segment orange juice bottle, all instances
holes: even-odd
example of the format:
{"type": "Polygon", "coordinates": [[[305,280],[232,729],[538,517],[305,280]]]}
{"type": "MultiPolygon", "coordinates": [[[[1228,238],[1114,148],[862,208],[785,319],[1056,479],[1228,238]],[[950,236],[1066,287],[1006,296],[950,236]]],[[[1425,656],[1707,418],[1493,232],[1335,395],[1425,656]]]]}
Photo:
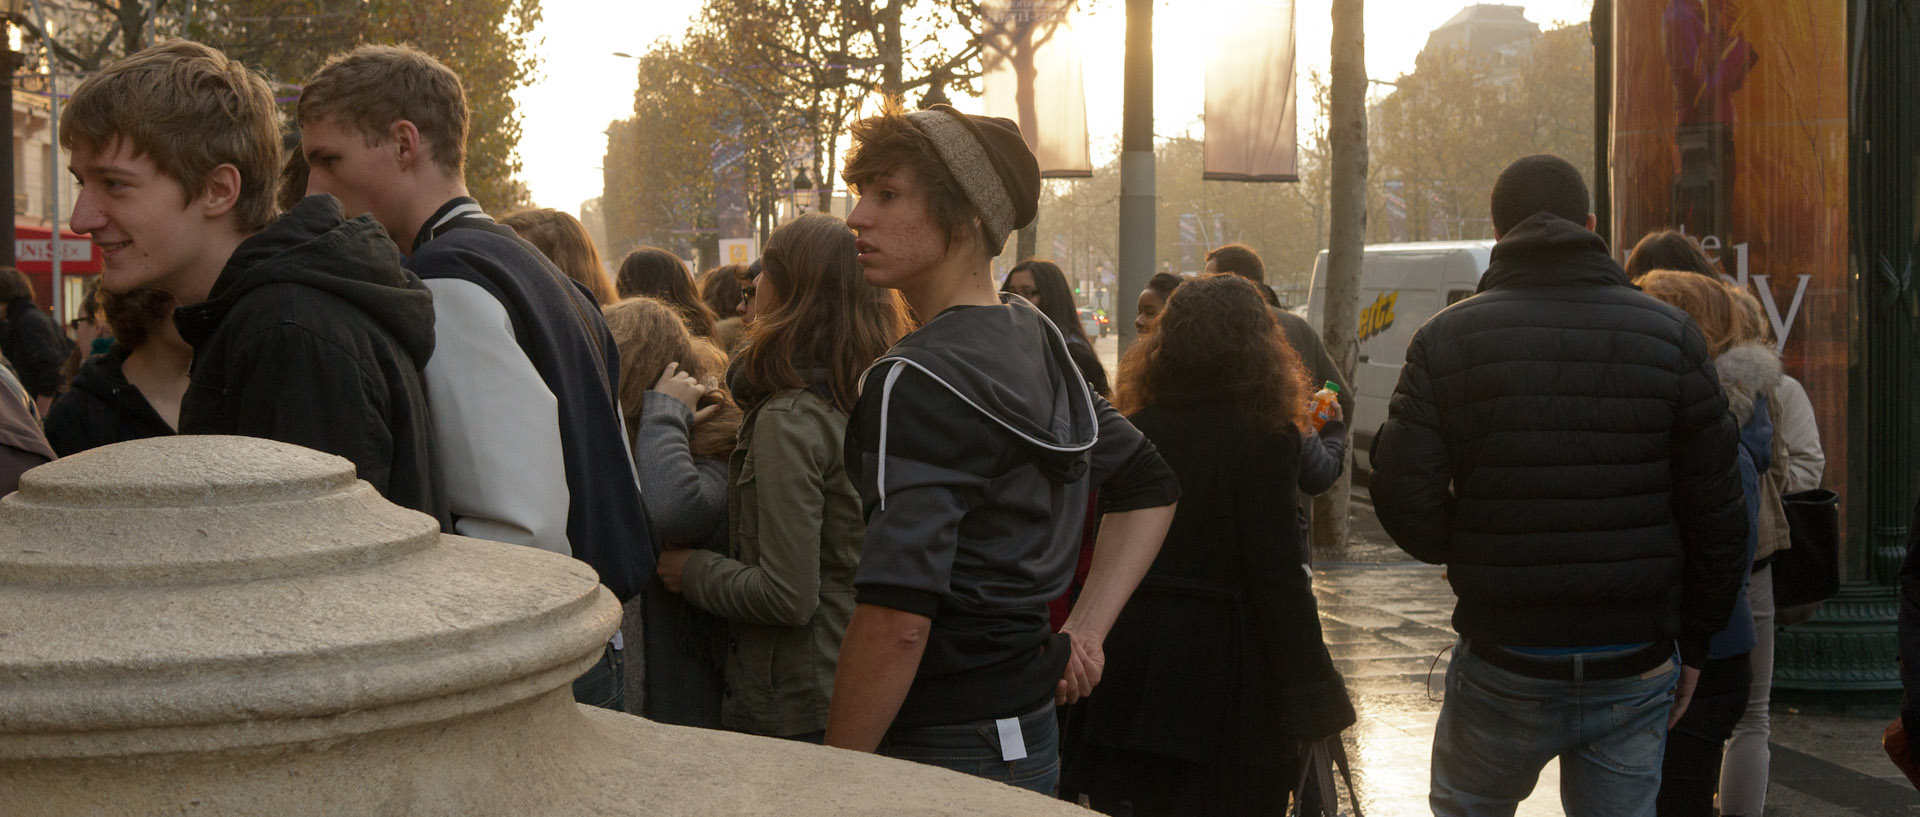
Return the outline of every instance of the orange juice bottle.
{"type": "Polygon", "coordinates": [[[1321,389],[1312,395],[1310,410],[1310,421],[1313,431],[1318,432],[1332,417],[1337,407],[1337,401],[1340,390],[1338,384],[1332,381],[1326,381],[1321,389]]]}

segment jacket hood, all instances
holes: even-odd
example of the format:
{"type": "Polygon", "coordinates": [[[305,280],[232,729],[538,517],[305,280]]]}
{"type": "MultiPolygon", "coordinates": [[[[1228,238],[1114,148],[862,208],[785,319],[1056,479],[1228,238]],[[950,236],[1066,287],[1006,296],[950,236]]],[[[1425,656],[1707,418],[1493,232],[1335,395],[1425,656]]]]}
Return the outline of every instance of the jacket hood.
{"type": "Polygon", "coordinates": [[[1781,359],[1772,349],[1759,342],[1748,342],[1726,349],[1714,362],[1715,371],[1729,404],[1729,410],[1743,428],[1753,415],[1757,397],[1772,390],[1781,380],[1783,372],[1781,359]]]}
{"type": "Polygon", "coordinates": [[[1604,239],[1582,226],[1542,211],[1524,220],[1500,238],[1491,251],[1488,270],[1480,281],[1479,292],[1500,287],[1563,286],[1573,284],[1631,286],[1625,271],[1610,256],[1604,239]]]}
{"type": "Polygon", "coordinates": [[[331,294],[358,307],[384,328],[420,366],[425,366],[434,346],[432,295],[415,275],[403,267],[403,259],[390,237],[368,214],[344,220],[338,201],[329,195],[308,196],[257,235],[244,241],[229,259],[205,302],[179,308],[174,317],[184,340],[197,347],[207,340],[234,305],[249,293],[269,284],[293,283],[331,294]]]}
{"type": "Polygon", "coordinates": [[[875,362],[861,378],[863,391],[872,385],[866,375],[884,369],[880,384],[882,421],[879,449],[879,492],[884,503],[885,490],[886,411],[894,382],[907,368],[915,368],[1021,440],[1048,479],[1059,484],[1073,482],[1087,473],[1089,451],[1098,440],[1098,422],[1089,386],[1073,364],[1064,334],[1026,300],[1003,293],[1001,305],[951,308],[906,337],[875,362]]]}

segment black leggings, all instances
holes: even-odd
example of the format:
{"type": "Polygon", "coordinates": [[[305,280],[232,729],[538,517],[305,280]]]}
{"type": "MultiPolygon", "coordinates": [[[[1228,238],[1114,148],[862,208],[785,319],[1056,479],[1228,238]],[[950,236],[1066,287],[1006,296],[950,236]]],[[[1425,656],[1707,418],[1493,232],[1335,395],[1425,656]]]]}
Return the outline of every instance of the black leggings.
{"type": "Polygon", "coordinates": [[[1661,786],[1656,800],[1658,817],[1713,817],[1713,801],[1717,788],[1725,743],[1744,713],[1751,685],[1751,670],[1746,653],[1736,656],[1708,661],[1703,669],[1687,710],[1681,720],[1670,730],[1663,757],[1661,786]]]}

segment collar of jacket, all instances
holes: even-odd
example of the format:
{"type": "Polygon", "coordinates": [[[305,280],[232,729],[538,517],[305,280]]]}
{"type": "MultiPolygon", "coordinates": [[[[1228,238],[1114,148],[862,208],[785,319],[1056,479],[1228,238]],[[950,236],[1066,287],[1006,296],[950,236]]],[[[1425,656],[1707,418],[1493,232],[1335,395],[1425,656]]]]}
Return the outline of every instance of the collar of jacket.
{"type": "Polygon", "coordinates": [[[1497,288],[1512,288],[1577,285],[1632,286],[1624,270],[1610,257],[1605,240],[1582,226],[1542,211],[1522,221],[1500,239],[1491,252],[1488,270],[1482,277],[1478,290],[1482,292],[1497,288]]]}

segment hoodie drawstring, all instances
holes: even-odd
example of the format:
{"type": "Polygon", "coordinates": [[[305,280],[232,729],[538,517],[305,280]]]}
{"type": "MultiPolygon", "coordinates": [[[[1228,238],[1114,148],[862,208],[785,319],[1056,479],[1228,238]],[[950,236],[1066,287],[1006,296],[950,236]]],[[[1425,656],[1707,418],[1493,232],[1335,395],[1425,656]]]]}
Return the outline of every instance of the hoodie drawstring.
{"type": "Polygon", "coordinates": [[[888,435],[888,421],[890,397],[895,383],[904,368],[897,362],[889,371],[883,385],[878,450],[877,487],[881,511],[886,509],[886,478],[888,435]]]}

